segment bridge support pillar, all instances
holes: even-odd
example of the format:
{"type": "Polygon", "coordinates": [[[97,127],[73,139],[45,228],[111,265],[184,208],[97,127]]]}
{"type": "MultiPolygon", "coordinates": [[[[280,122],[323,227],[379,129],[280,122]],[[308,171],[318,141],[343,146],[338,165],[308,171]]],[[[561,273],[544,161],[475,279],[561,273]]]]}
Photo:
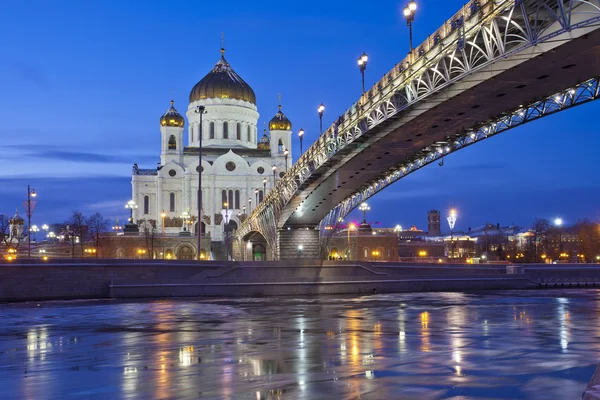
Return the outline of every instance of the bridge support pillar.
{"type": "Polygon", "coordinates": [[[292,228],[288,229],[279,230],[277,240],[278,260],[284,260],[297,259],[301,258],[306,259],[320,259],[321,257],[319,234],[319,230],[312,228],[292,228]]]}

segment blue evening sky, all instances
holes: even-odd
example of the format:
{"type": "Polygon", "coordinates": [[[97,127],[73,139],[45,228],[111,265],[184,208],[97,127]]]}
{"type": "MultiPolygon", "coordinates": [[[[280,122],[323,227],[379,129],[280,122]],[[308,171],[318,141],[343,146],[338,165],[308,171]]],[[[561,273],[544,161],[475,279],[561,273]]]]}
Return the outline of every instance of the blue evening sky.
{"type": "MultiPolygon", "coordinates": [[[[283,110],[293,123],[295,133],[301,127],[306,130],[305,149],[318,135],[317,105],[323,101],[327,107],[324,119],[328,125],[360,96],[360,75],[355,61],[364,50],[370,57],[366,79],[369,87],[408,53],[408,30],[401,13],[405,2],[382,0],[372,3],[335,0],[287,2],[283,1],[129,1],[29,0],[4,3],[2,7],[0,74],[0,134],[2,138],[0,180],[0,214],[12,214],[25,198],[28,182],[40,193],[33,221],[39,224],[65,221],[72,211],[100,212],[111,219],[128,215],[123,207],[131,195],[130,176],[133,162],[144,168],[155,168],[160,150],[159,118],[168,107],[173,91],[176,108],[184,114],[190,89],[210,70],[219,57],[221,32],[225,32],[226,57],[235,70],[255,89],[260,115],[259,128],[276,113],[278,92],[282,94],[283,110]]],[[[529,226],[535,217],[553,218],[561,215],[568,224],[585,217],[600,219],[599,157],[600,137],[596,122],[600,102],[580,107],[521,127],[447,157],[443,169],[434,164],[393,185],[372,199],[369,221],[385,221],[384,225],[414,225],[426,229],[426,212],[432,208],[447,210],[452,203],[459,209],[458,230],[488,222],[529,226]]],[[[463,0],[420,0],[414,28],[415,44],[420,42],[462,6],[463,0]]],[[[296,157],[300,146],[296,142],[293,152],[296,157]]]]}

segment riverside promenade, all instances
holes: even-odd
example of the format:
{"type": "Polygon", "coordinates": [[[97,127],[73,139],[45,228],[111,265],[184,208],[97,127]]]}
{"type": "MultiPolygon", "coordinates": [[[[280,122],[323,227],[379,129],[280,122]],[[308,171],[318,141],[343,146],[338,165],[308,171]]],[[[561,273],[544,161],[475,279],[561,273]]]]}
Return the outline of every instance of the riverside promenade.
{"type": "Polygon", "coordinates": [[[304,296],[350,294],[371,294],[403,292],[476,291],[487,290],[581,287],[600,287],[600,264],[561,264],[557,265],[535,264],[513,265],[412,264],[300,260],[273,262],[216,262],[141,260],[83,260],[65,259],[46,262],[39,260],[22,260],[0,263],[0,302],[69,299],[191,297],[206,296],[232,297],[247,296],[304,296]]]}

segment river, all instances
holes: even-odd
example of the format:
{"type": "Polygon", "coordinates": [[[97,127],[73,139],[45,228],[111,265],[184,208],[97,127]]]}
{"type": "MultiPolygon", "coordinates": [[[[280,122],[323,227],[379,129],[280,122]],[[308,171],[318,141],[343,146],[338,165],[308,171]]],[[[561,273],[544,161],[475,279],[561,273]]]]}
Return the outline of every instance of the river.
{"type": "Polygon", "coordinates": [[[571,399],[579,399],[600,358],[600,290],[548,290],[471,293],[435,293],[379,295],[356,297],[213,299],[183,299],[132,301],[77,301],[0,304],[0,398],[5,399],[304,399],[571,399]]]}

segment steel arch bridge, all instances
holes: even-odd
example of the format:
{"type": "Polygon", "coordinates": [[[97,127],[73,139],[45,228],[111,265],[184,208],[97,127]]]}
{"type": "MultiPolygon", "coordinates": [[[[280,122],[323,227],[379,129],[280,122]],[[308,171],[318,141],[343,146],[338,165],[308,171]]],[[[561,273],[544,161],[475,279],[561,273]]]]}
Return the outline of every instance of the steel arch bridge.
{"type": "Polygon", "coordinates": [[[446,155],[517,126],[598,98],[599,94],[600,56],[600,0],[472,0],[389,72],[332,124],[300,158],[238,229],[237,238],[240,244],[252,234],[261,233],[271,249],[274,258],[278,258],[279,235],[291,229],[319,229],[322,235],[361,203],[398,180],[446,155]]]}

